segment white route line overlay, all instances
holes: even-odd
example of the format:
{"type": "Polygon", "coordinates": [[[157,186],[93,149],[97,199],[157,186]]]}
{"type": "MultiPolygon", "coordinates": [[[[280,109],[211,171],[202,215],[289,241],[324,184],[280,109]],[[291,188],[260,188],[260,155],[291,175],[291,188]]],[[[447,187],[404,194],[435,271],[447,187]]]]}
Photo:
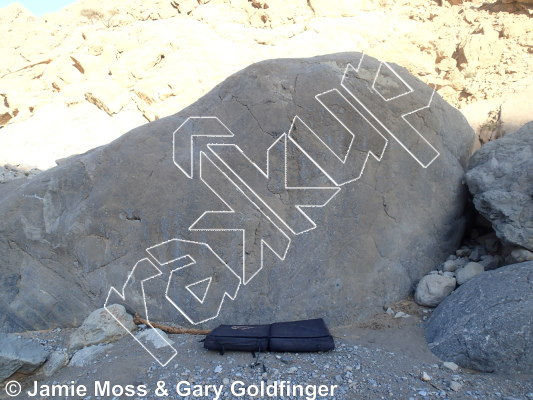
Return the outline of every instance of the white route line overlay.
{"type": "MultiPolygon", "coordinates": [[[[405,117],[409,115],[425,109],[429,107],[435,94],[435,84],[421,68],[397,46],[392,39],[388,38],[387,40],[391,42],[404,56],[410,62],[419,70],[430,83],[429,86],[433,88],[433,90],[427,105],[407,113],[401,115],[402,119],[415,131],[424,142],[436,152],[436,156],[430,161],[426,165],[419,160],[373,113],[354,95],[354,93],[345,86],[344,81],[347,74],[350,68],[358,73],[366,54],[366,49],[362,51],[362,56],[358,64],[357,68],[354,68],[352,64],[348,63],[342,78],[341,85],[382,127],[419,163],[423,168],[427,168],[440,154],[434,146],[426,140],[423,136],[405,117]]],[[[390,101],[400,96],[394,97],[390,99],[386,99],[376,90],[377,93],[386,101],[390,101]]],[[[398,74],[387,64],[390,70],[398,76],[398,74]]],[[[410,93],[409,91],[401,95],[404,95],[410,93]]],[[[386,40],[382,40],[383,43],[386,40]]]]}
{"type": "MultiPolygon", "coordinates": [[[[209,277],[194,283],[186,286],[186,288],[202,305],[205,300],[208,291],[212,281],[212,277],[209,277]],[[195,286],[204,282],[208,280],[207,286],[201,300],[197,295],[197,294],[192,291],[191,287],[195,286]]],[[[193,257],[188,256],[191,258],[193,257]]]]}
{"type": "Polygon", "coordinates": [[[380,133],[378,129],[358,110],[354,107],[352,103],[336,89],[331,89],[331,90],[318,94],[315,97],[318,102],[349,132],[352,136],[348,150],[343,159],[336,154],[301,118],[296,115],[289,131],[289,137],[294,144],[303,152],[304,152],[311,161],[334,183],[338,186],[342,186],[360,179],[363,173],[370,155],[372,155],[377,161],[381,161],[384,153],[388,145],[388,139],[380,133]],[[293,130],[294,123],[297,119],[336,157],[344,164],[345,164],[351,150],[355,137],[355,133],[350,129],[320,100],[319,96],[323,95],[331,92],[335,92],[347,102],[374,130],[378,134],[385,140],[385,145],[379,155],[374,154],[372,151],[368,151],[359,176],[345,182],[338,183],[320,166],[314,160],[290,135],[293,130]]]}
{"type": "MultiPolygon", "coordinates": [[[[225,299],[227,296],[232,302],[236,298],[242,282],[241,278],[227,265],[217,253],[213,251],[209,244],[193,241],[178,239],[173,239],[160,243],[159,245],[165,244],[174,241],[189,243],[193,243],[199,245],[205,245],[208,249],[232,274],[236,276],[239,281],[239,284],[233,296],[226,291],[225,291],[220,303],[219,307],[215,316],[205,319],[201,321],[195,322],[169,297],[168,292],[171,280],[170,278],[174,272],[192,265],[196,264],[194,258],[189,255],[185,255],[164,263],[167,264],[187,257],[193,260],[187,264],[175,269],[170,272],[165,293],[165,297],[191,324],[196,325],[218,317],[225,299]]],[[[206,280],[204,279],[187,286],[192,286],[206,280]]],[[[197,300],[200,299],[186,287],[188,291],[192,293],[197,300]]],[[[205,299],[205,294],[201,302],[202,303],[205,299]]],[[[157,245],[151,248],[158,246],[157,245]]]]}
{"type": "Polygon", "coordinates": [[[173,161],[176,166],[190,179],[192,179],[194,174],[194,161],[193,157],[194,145],[194,137],[234,137],[234,135],[220,119],[216,117],[210,116],[191,116],[186,119],[173,133],[173,161]],[[189,120],[193,120],[194,119],[215,119],[230,133],[218,135],[214,134],[203,134],[191,135],[190,142],[190,171],[188,172],[181,166],[177,162],[175,158],[175,136],[182,127],[187,124],[189,120]]]}
{"type": "MultiPolygon", "coordinates": [[[[209,144],[208,147],[217,158],[248,188],[275,216],[290,230],[292,234],[297,235],[310,231],[316,228],[317,226],[313,220],[301,209],[304,207],[314,207],[321,208],[328,204],[337,194],[342,188],[320,187],[291,187],[287,185],[287,137],[286,132],[279,136],[267,150],[267,159],[266,172],[264,171],[243,152],[238,145],[232,144],[228,145],[222,144],[209,144]],[[295,232],[283,218],[278,215],[262,197],[257,194],[221,157],[211,148],[215,146],[235,146],[242,154],[266,179],[270,178],[269,173],[270,159],[269,154],[271,149],[281,140],[284,140],[284,179],[285,189],[322,190],[330,190],[335,192],[331,196],[325,203],[316,205],[294,205],[299,211],[313,226],[312,228],[299,232],[295,232]]],[[[335,183],[327,174],[325,175],[334,183],[335,183]]],[[[306,154],[309,159],[314,162],[314,160],[306,154]]]]}
{"type": "Polygon", "coordinates": [[[214,163],[211,160],[202,150],[200,153],[200,178],[204,183],[230,210],[218,211],[206,211],[198,218],[191,225],[188,229],[191,231],[241,231],[243,238],[243,267],[242,282],[245,286],[263,267],[263,256],[264,246],[267,246],[281,261],[285,260],[288,251],[290,247],[291,241],[290,237],[283,232],[274,222],[271,218],[262,211],[252,199],[251,199],[235,184],[231,178],[214,163]],[[283,255],[278,254],[268,243],[261,239],[261,259],[260,268],[248,279],[246,279],[245,269],[246,265],[246,250],[245,229],[197,229],[193,227],[197,222],[202,219],[204,215],[208,214],[229,213],[235,213],[235,210],[208,184],[203,179],[202,175],[203,157],[204,157],[229,180],[231,181],[234,186],[253,206],[271,222],[288,241],[285,251],[283,255]]]}
{"type": "Polygon", "coordinates": [[[168,340],[164,337],[153,327],[149,321],[149,319],[144,288],[144,282],[155,277],[162,275],[162,273],[147,257],[138,261],[128,276],[128,277],[122,288],[122,293],[118,292],[114,287],[111,287],[108,293],[104,306],[105,310],[122,326],[124,330],[156,360],[161,366],[165,366],[177,355],[177,351],[168,340]],[[123,324],[107,307],[109,298],[112,292],[115,292],[122,300],[126,300],[125,295],[125,290],[138,265],[144,261],[148,261],[159,273],[141,281],[141,286],[145,311],[147,325],[154,330],[154,331],[172,350],[172,356],[164,363],[156,356],[131,332],[123,324]]]}
{"type": "Polygon", "coordinates": [[[390,101],[414,92],[414,89],[385,61],[381,61],[373,81],[372,85],[372,89],[385,101],[390,101]],[[399,95],[389,98],[385,98],[381,93],[381,92],[376,89],[375,84],[379,76],[381,69],[383,65],[385,65],[409,90],[399,95]]]}

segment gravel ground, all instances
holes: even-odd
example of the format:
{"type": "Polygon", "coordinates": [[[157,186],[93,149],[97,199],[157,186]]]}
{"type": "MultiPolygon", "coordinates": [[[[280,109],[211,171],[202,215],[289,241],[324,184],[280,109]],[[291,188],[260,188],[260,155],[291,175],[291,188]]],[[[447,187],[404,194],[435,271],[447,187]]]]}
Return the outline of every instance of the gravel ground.
{"type": "MultiPolygon", "coordinates": [[[[400,319],[386,313],[356,326],[332,329],[336,345],[335,351],[323,353],[266,353],[260,355],[261,366],[250,367],[255,360],[249,352],[227,352],[223,355],[203,349],[200,336],[184,335],[169,335],[179,353],[163,368],[129,336],[103,348],[101,353],[84,367],[67,366],[50,378],[39,375],[19,378],[24,390],[16,399],[62,399],[66,398],[87,399],[217,399],[211,386],[207,396],[204,385],[222,386],[219,399],[334,399],[338,400],[371,399],[512,399],[533,400],[533,376],[519,375],[509,376],[479,373],[459,368],[456,372],[445,368],[442,361],[429,352],[423,336],[424,323],[430,311],[409,302],[394,306],[395,312],[402,311],[411,316],[400,319]],[[35,380],[40,385],[65,384],[86,385],[86,396],[29,396],[27,391],[33,391],[35,380]],[[114,385],[133,385],[133,396],[122,395],[96,396],[95,381],[103,383],[109,380],[111,389],[114,385]],[[240,394],[242,389],[254,391],[254,386],[272,386],[276,381],[278,386],[277,396],[240,394]],[[304,395],[280,393],[279,386],[282,381],[287,385],[304,385],[304,395]],[[306,393],[306,385],[326,386],[327,395],[320,397],[318,391],[313,395],[311,386],[306,393]],[[144,384],[148,393],[144,394],[135,389],[144,384]],[[167,393],[157,389],[161,380],[167,393]],[[176,385],[181,382],[181,395],[177,392],[176,385]]],[[[40,341],[51,349],[65,348],[72,330],[22,334],[40,341]]],[[[0,399],[10,398],[0,389],[0,399]]]]}

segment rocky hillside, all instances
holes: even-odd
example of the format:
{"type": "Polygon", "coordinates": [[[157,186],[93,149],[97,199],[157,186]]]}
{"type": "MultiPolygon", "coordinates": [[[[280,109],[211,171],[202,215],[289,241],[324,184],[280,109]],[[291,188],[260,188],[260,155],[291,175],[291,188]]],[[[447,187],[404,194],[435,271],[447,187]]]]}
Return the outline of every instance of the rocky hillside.
{"type": "MultiPolygon", "coordinates": [[[[416,62],[419,68],[410,68],[410,72],[421,77],[426,73],[443,98],[461,110],[480,137],[476,146],[514,130],[529,120],[533,110],[530,100],[533,89],[533,22],[531,1],[491,3],[451,1],[431,2],[416,0],[389,1],[347,0],[336,2],[334,8],[327,0],[237,0],[127,1],[82,0],[62,10],[37,18],[17,3],[0,10],[0,50],[3,56],[0,70],[0,165],[8,163],[28,171],[32,168],[47,169],[55,165],[55,160],[107,143],[134,127],[177,112],[195,101],[231,74],[257,61],[275,58],[300,57],[366,49],[371,55],[408,67],[405,55],[416,62]],[[383,38],[393,38],[398,48],[392,50],[381,45],[383,38]]],[[[4,170],[2,181],[17,175],[4,170]]]]}

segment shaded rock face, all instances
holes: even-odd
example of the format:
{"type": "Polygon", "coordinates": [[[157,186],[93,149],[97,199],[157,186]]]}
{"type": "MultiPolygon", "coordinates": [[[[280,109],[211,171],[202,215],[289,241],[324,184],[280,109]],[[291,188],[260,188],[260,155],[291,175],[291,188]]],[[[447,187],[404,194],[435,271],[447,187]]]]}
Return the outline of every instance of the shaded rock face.
{"type": "MultiPolygon", "coordinates": [[[[356,133],[353,157],[358,162],[348,168],[334,159],[301,122],[290,128],[296,114],[340,155],[348,151],[351,137],[314,96],[335,89],[354,104],[358,104],[340,84],[347,64],[358,65],[361,53],[344,53],[307,59],[272,60],[255,64],[232,76],[195,103],[175,115],[134,129],[110,144],[64,161],[61,165],[21,184],[9,186],[11,193],[0,193],[0,287],[0,324],[3,331],[79,325],[91,311],[102,306],[112,285],[120,291],[137,264],[125,294],[127,311],[144,313],[140,282],[154,275],[156,264],[162,274],[144,285],[149,318],[187,325],[200,319],[187,318],[170,303],[181,298],[165,299],[170,271],[183,266],[183,260],[164,264],[174,258],[146,252],[147,248],[174,239],[207,243],[227,265],[201,283],[192,281],[197,270],[187,266],[174,276],[179,285],[185,278],[190,293],[205,285],[208,291],[225,289],[231,296],[239,290],[233,301],[226,297],[217,315],[220,304],[195,292],[196,300],[186,290],[170,289],[188,298],[184,308],[203,305],[214,318],[199,326],[209,327],[223,323],[261,323],[323,316],[330,325],[342,325],[372,315],[387,303],[407,297],[414,283],[456,249],[464,230],[463,207],[467,191],[462,181],[475,136],[462,115],[436,95],[422,115],[412,114],[409,121],[440,154],[429,164],[434,154],[419,139],[408,146],[427,165],[426,169],[384,130],[381,136],[342,100],[321,97],[356,133]],[[173,155],[173,132],[192,116],[216,116],[236,136],[197,138],[193,153],[192,180],[183,172],[190,168],[190,131],[178,130],[173,155]],[[220,173],[223,159],[259,192],[273,202],[275,211],[294,229],[307,232],[295,235],[275,216],[266,217],[233,186],[237,179],[220,173]],[[336,187],[332,180],[344,181],[357,178],[364,167],[361,179],[345,184],[324,207],[304,209],[317,228],[295,210],[294,205],[309,203],[318,192],[324,204],[334,190],[300,194],[283,187],[283,143],[287,144],[287,185],[297,187],[336,187]],[[234,143],[261,168],[265,169],[270,146],[272,174],[268,182],[234,148],[210,150],[206,143],[234,143]],[[229,204],[236,210],[237,220],[197,220],[208,211],[228,210],[229,204]],[[243,273],[243,236],[241,231],[215,231],[226,228],[246,229],[246,267],[243,273]],[[380,162],[372,156],[363,164],[369,148],[378,153],[385,146],[384,138],[388,140],[380,162]],[[261,254],[262,239],[286,259],[280,260],[266,246],[261,254]],[[307,157],[298,147],[319,150],[307,157]],[[331,173],[331,180],[312,160],[331,173]],[[173,156],[183,168],[175,166],[173,156]]],[[[420,100],[407,96],[385,104],[370,89],[368,77],[380,67],[378,61],[367,56],[360,80],[351,76],[346,83],[389,126],[402,121],[399,116],[417,106],[420,100]]],[[[416,93],[427,93],[429,87],[399,67],[392,66],[416,93]]],[[[378,82],[385,96],[396,97],[401,89],[392,75],[378,82]]],[[[200,133],[225,134],[229,131],[211,119],[200,133]]],[[[209,252],[205,246],[197,252],[201,258],[209,252]]],[[[121,301],[115,292],[113,302],[121,301]]],[[[180,253],[186,246],[172,250],[180,253]]]]}
{"type": "Polygon", "coordinates": [[[462,285],[442,302],[431,315],[426,331],[426,337],[430,350],[442,359],[452,361],[465,368],[470,368],[485,372],[499,372],[503,373],[518,372],[529,373],[533,372],[533,326],[531,322],[531,311],[533,307],[533,261],[502,267],[493,271],[485,272],[462,285]]]}
{"type": "Polygon", "coordinates": [[[533,177],[531,173],[533,169],[533,122],[530,122],[517,131],[484,146],[472,156],[466,176],[466,181],[473,196],[476,209],[491,222],[498,237],[509,244],[517,245],[533,251],[533,177]]]}

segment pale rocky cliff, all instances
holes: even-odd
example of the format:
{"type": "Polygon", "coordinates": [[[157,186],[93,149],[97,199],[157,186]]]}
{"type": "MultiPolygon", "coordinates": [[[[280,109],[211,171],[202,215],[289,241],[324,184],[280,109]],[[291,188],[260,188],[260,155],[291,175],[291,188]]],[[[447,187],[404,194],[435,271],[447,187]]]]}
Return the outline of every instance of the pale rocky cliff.
{"type": "Polygon", "coordinates": [[[161,0],[114,2],[99,0],[82,0],[61,10],[38,18],[16,3],[0,10],[0,128],[0,163],[47,169],[55,165],[55,160],[107,143],[133,128],[153,120],[176,113],[202,96],[229,75],[257,61],[274,58],[303,57],[339,52],[367,50],[371,55],[406,66],[405,55],[416,62],[420,68],[410,68],[415,75],[427,74],[443,98],[463,111],[479,136],[477,146],[518,128],[533,115],[531,73],[533,66],[533,10],[528,1],[487,3],[451,1],[435,2],[416,0],[388,1],[346,0],[333,3],[325,0],[189,0],[179,1],[161,0]],[[383,47],[379,40],[391,37],[398,48],[383,47]]]}

